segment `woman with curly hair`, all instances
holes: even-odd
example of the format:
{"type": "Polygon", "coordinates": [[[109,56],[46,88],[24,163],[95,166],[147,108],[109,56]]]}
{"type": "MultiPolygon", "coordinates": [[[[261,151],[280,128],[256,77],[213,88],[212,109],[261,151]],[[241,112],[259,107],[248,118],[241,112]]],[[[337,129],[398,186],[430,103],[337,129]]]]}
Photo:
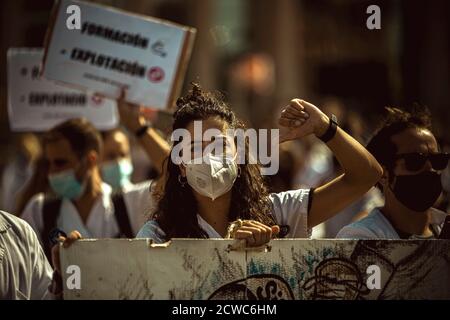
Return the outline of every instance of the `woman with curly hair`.
{"type": "MultiPolygon", "coordinates": [[[[158,204],[154,214],[138,233],[137,238],[151,238],[158,243],[164,242],[172,238],[223,238],[229,236],[238,239],[245,239],[248,246],[258,246],[264,244],[279,233],[281,237],[300,238],[309,238],[311,228],[331,217],[360,197],[376,183],[382,174],[381,167],[368,151],[355,140],[338,127],[335,119],[331,120],[315,106],[303,100],[293,99],[283,111],[278,123],[287,131],[280,138],[280,142],[296,139],[313,134],[325,141],[343,167],[344,173],[333,181],[315,189],[300,189],[273,194],[269,194],[261,173],[260,166],[249,161],[248,147],[245,152],[245,163],[236,162],[237,147],[234,142],[226,146],[226,154],[232,156],[223,156],[224,162],[217,161],[217,155],[207,154],[203,157],[212,160],[207,162],[184,161],[178,165],[171,156],[166,159],[163,175],[156,188],[155,195],[158,204]]],[[[230,129],[244,129],[242,122],[238,120],[233,112],[219,96],[202,90],[199,86],[194,84],[189,94],[177,101],[178,110],[174,114],[173,130],[182,129],[187,130],[193,138],[192,148],[199,145],[204,150],[212,141],[195,141],[194,122],[201,121],[203,131],[215,128],[224,134],[230,129]]],[[[181,141],[174,141],[171,152],[179,149],[181,141]]]]}

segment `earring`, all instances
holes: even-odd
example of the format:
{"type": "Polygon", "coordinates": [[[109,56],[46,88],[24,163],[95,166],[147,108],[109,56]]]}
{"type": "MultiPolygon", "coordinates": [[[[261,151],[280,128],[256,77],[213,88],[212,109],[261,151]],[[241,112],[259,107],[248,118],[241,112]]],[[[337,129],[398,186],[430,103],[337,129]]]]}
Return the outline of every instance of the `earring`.
{"type": "Polygon", "coordinates": [[[241,175],[241,169],[238,165],[238,173],[237,177],[240,177],[241,175]]]}
{"type": "Polygon", "coordinates": [[[186,177],[182,177],[180,173],[178,176],[178,180],[181,186],[182,187],[184,188],[187,182],[187,181],[186,177]]]}

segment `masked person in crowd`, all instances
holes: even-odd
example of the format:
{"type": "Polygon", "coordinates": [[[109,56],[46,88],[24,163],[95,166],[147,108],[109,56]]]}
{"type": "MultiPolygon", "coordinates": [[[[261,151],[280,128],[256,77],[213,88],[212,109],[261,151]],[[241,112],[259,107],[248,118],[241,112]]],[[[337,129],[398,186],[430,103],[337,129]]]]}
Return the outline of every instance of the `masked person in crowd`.
{"type": "Polygon", "coordinates": [[[22,217],[34,228],[42,243],[47,256],[50,257],[50,245],[48,236],[53,229],[58,228],[67,233],[76,229],[84,238],[97,238],[134,237],[144,222],[145,213],[152,207],[149,188],[139,188],[113,195],[112,187],[102,181],[99,168],[102,152],[102,142],[99,132],[87,121],[83,119],[71,119],[58,125],[45,134],[43,141],[44,151],[48,164],[48,180],[51,188],[56,197],[51,197],[42,193],[33,197],[24,210],[22,217]]]}
{"type": "MultiPolygon", "coordinates": [[[[125,208],[133,208],[133,203],[139,203],[141,200],[141,196],[148,194],[153,181],[149,180],[143,181],[135,184],[131,182],[131,176],[133,172],[133,166],[130,149],[130,142],[126,134],[119,127],[108,131],[102,132],[103,150],[102,162],[100,167],[102,180],[111,186],[114,193],[114,200],[118,201],[123,199],[127,202],[119,204],[125,208]],[[127,197],[120,196],[127,193],[127,197]]],[[[167,156],[169,152],[169,146],[165,141],[161,140],[160,148],[162,153],[167,156]]],[[[143,225],[146,220],[146,215],[143,211],[139,218],[139,225],[143,225]]],[[[144,212],[151,212],[153,208],[147,208],[144,212]]],[[[138,137],[141,141],[145,137],[138,137]]],[[[154,151],[150,155],[154,158],[154,151]]]]}
{"type": "Polygon", "coordinates": [[[373,209],[368,216],[343,228],[338,234],[337,238],[368,239],[426,239],[438,237],[447,213],[432,208],[442,193],[441,171],[447,167],[449,160],[449,154],[440,152],[438,144],[431,130],[430,112],[425,108],[417,108],[411,112],[402,111],[396,108],[387,108],[388,115],[367,145],[367,149],[372,153],[384,168],[384,174],[378,185],[384,193],[385,203],[383,207],[373,209]]]}
{"type": "MultiPolygon", "coordinates": [[[[103,144],[103,152],[101,168],[101,174],[104,181],[113,187],[114,191],[120,191],[125,192],[132,189],[141,188],[148,188],[150,181],[146,181],[137,185],[131,184],[131,176],[133,172],[133,166],[131,156],[129,137],[119,127],[108,131],[102,132],[103,144]]],[[[138,106],[128,103],[124,99],[124,92],[118,102],[118,107],[122,124],[124,125],[129,133],[134,134],[136,138],[150,159],[157,172],[161,172],[164,159],[169,155],[170,149],[169,145],[161,136],[146,120],[142,115],[138,106]]]]}
{"type": "MultiPolygon", "coordinates": [[[[151,238],[156,242],[163,242],[173,238],[222,238],[226,236],[231,222],[242,219],[230,235],[237,239],[245,239],[247,246],[258,246],[268,242],[281,229],[280,236],[308,238],[312,227],[326,220],[360,197],[379,180],[383,171],[375,159],[355,140],[338,127],[336,121],[332,121],[314,105],[302,100],[294,99],[283,111],[278,123],[287,129],[281,140],[284,141],[296,139],[312,134],[322,139],[333,152],[343,167],[344,174],[327,184],[314,189],[301,189],[273,194],[269,194],[262,178],[259,165],[249,163],[247,149],[245,164],[236,164],[236,145],[232,143],[226,146],[227,156],[208,153],[203,157],[211,160],[196,164],[196,159],[176,165],[169,156],[160,183],[155,192],[158,203],[154,216],[143,226],[137,237],[151,238]]],[[[194,131],[194,121],[202,120],[202,131],[213,128],[224,132],[228,129],[244,128],[242,124],[227,105],[219,98],[200,89],[199,85],[194,85],[189,95],[177,101],[178,110],[174,114],[173,130],[186,129],[194,139],[192,146],[199,145],[204,150],[212,141],[197,141],[194,131]]],[[[179,142],[174,142],[172,151],[178,146],[179,142]]]]}
{"type": "Polygon", "coordinates": [[[133,172],[133,166],[130,151],[130,143],[128,138],[124,132],[121,129],[117,128],[107,131],[101,132],[103,144],[103,153],[101,167],[101,174],[103,181],[110,185],[113,189],[113,191],[118,192],[123,190],[127,190],[133,187],[131,180],[131,176],[133,172]]]}
{"type": "MultiPolygon", "coordinates": [[[[100,166],[100,170],[103,181],[112,187],[113,191],[113,200],[116,205],[122,208],[123,211],[129,211],[126,209],[135,210],[136,203],[140,203],[142,197],[149,194],[152,180],[145,181],[135,184],[131,183],[131,176],[133,172],[133,166],[131,158],[129,139],[121,129],[117,128],[102,133],[103,151],[102,162],[100,166]]],[[[146,220],[146,215],[147,211],[151,211],[151,208],[146,208],[137,218],[139,222],[135,225],[143,225],[146,220]]],[[[133,236],[137,233],[134,231],[133,236]]]]}
{"type": "MultiPolygon", "coordinates": [[[[103,151],[102,162],[100,167],[102,179],[113,188],[116,202],[120,200],[118,204],[126,210],[128,208],[133,208],[133,203],[139,203],[141,195],[148,193],[152,185],[152,180],[141,181],[135,184],[131,182],[131,178],[133,171],[133,166],[131,154],[130,141],[126,133],[120,127],[101,133],[103,142],[103,151]],[[123,203],[120,194],[127,193],[126,203],[123,203]]],[[[123,90],[120,97],[117,102],[121,122],[130,134],[134,134],[135,137],[152,162],[153,168],[154,166],[159,174],[162,167],[163,159],[169,155],[170,149],[169,145],[144,117],[141,112],[142,107],[125,102],[125,97],[126,91],[123,90]]],[[[140,225],[144,225],[147,215],[143,213],[138,216],[140,225]]],[[[146,208],[145,213],[151,212],[154,208],[146,208]]]]}

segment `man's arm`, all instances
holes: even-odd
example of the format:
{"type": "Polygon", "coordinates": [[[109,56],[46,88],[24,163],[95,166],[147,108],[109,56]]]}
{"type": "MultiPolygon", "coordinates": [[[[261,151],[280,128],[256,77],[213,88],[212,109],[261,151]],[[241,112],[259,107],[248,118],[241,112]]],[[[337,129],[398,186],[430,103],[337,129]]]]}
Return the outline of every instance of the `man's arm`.
{"type": "Polygon", "coordinates": [[[127,102],[123,99],[124,95],[123,93],[117,102],[121,121],[121,122],[131,133],[136,135],[143,127],[144,129],[137,137],[137,139],[160,174],[162,171],[165,159],[170,155],[170,146],[162,136],[152,127],[145,128],[147,122],[140,112],[140,106],[134,105],[127,102]]]}

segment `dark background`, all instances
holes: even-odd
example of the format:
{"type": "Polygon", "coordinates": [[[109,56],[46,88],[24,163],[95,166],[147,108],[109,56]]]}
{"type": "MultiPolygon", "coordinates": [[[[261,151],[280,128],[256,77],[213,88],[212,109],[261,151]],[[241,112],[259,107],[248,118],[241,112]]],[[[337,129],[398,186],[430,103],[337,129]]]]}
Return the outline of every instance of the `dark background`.
{"type": "MultiPolygon", "coordinates": [[[[450,2],[445,0],[420,1],[402,0],[383,1],[329,0],[216,0],[108,0],[95,2],[109,5],[129,11],[166,19],[195,27],[198,33],[184,88],[193,80],[199,81],[205,88],[221,90],[238,114],[255,127],[271,127],[279,109],[293,97],[302,97],[318,104],[326,97],[338,98],[345,107],[360,114],[369,133],[385,105],[407,107],[416,102],[427,105],[433,112],[435,132],[440,139],[450,140],[448,126],[450,122],[449,94],[450,64],[450,2]],[[381,9],[381,30],[367,30],[366,25],[366,7],[376,3],[381,9]]],[[[6,52],[9,47],[38,47],[42,46],[53,1],[6,0],[0,2],[1,22],[0,44],[1,48],[0,111],[1,126],[0,143],[6,151],[14,136],[9,130],[6,106],[6,52]]]]}

